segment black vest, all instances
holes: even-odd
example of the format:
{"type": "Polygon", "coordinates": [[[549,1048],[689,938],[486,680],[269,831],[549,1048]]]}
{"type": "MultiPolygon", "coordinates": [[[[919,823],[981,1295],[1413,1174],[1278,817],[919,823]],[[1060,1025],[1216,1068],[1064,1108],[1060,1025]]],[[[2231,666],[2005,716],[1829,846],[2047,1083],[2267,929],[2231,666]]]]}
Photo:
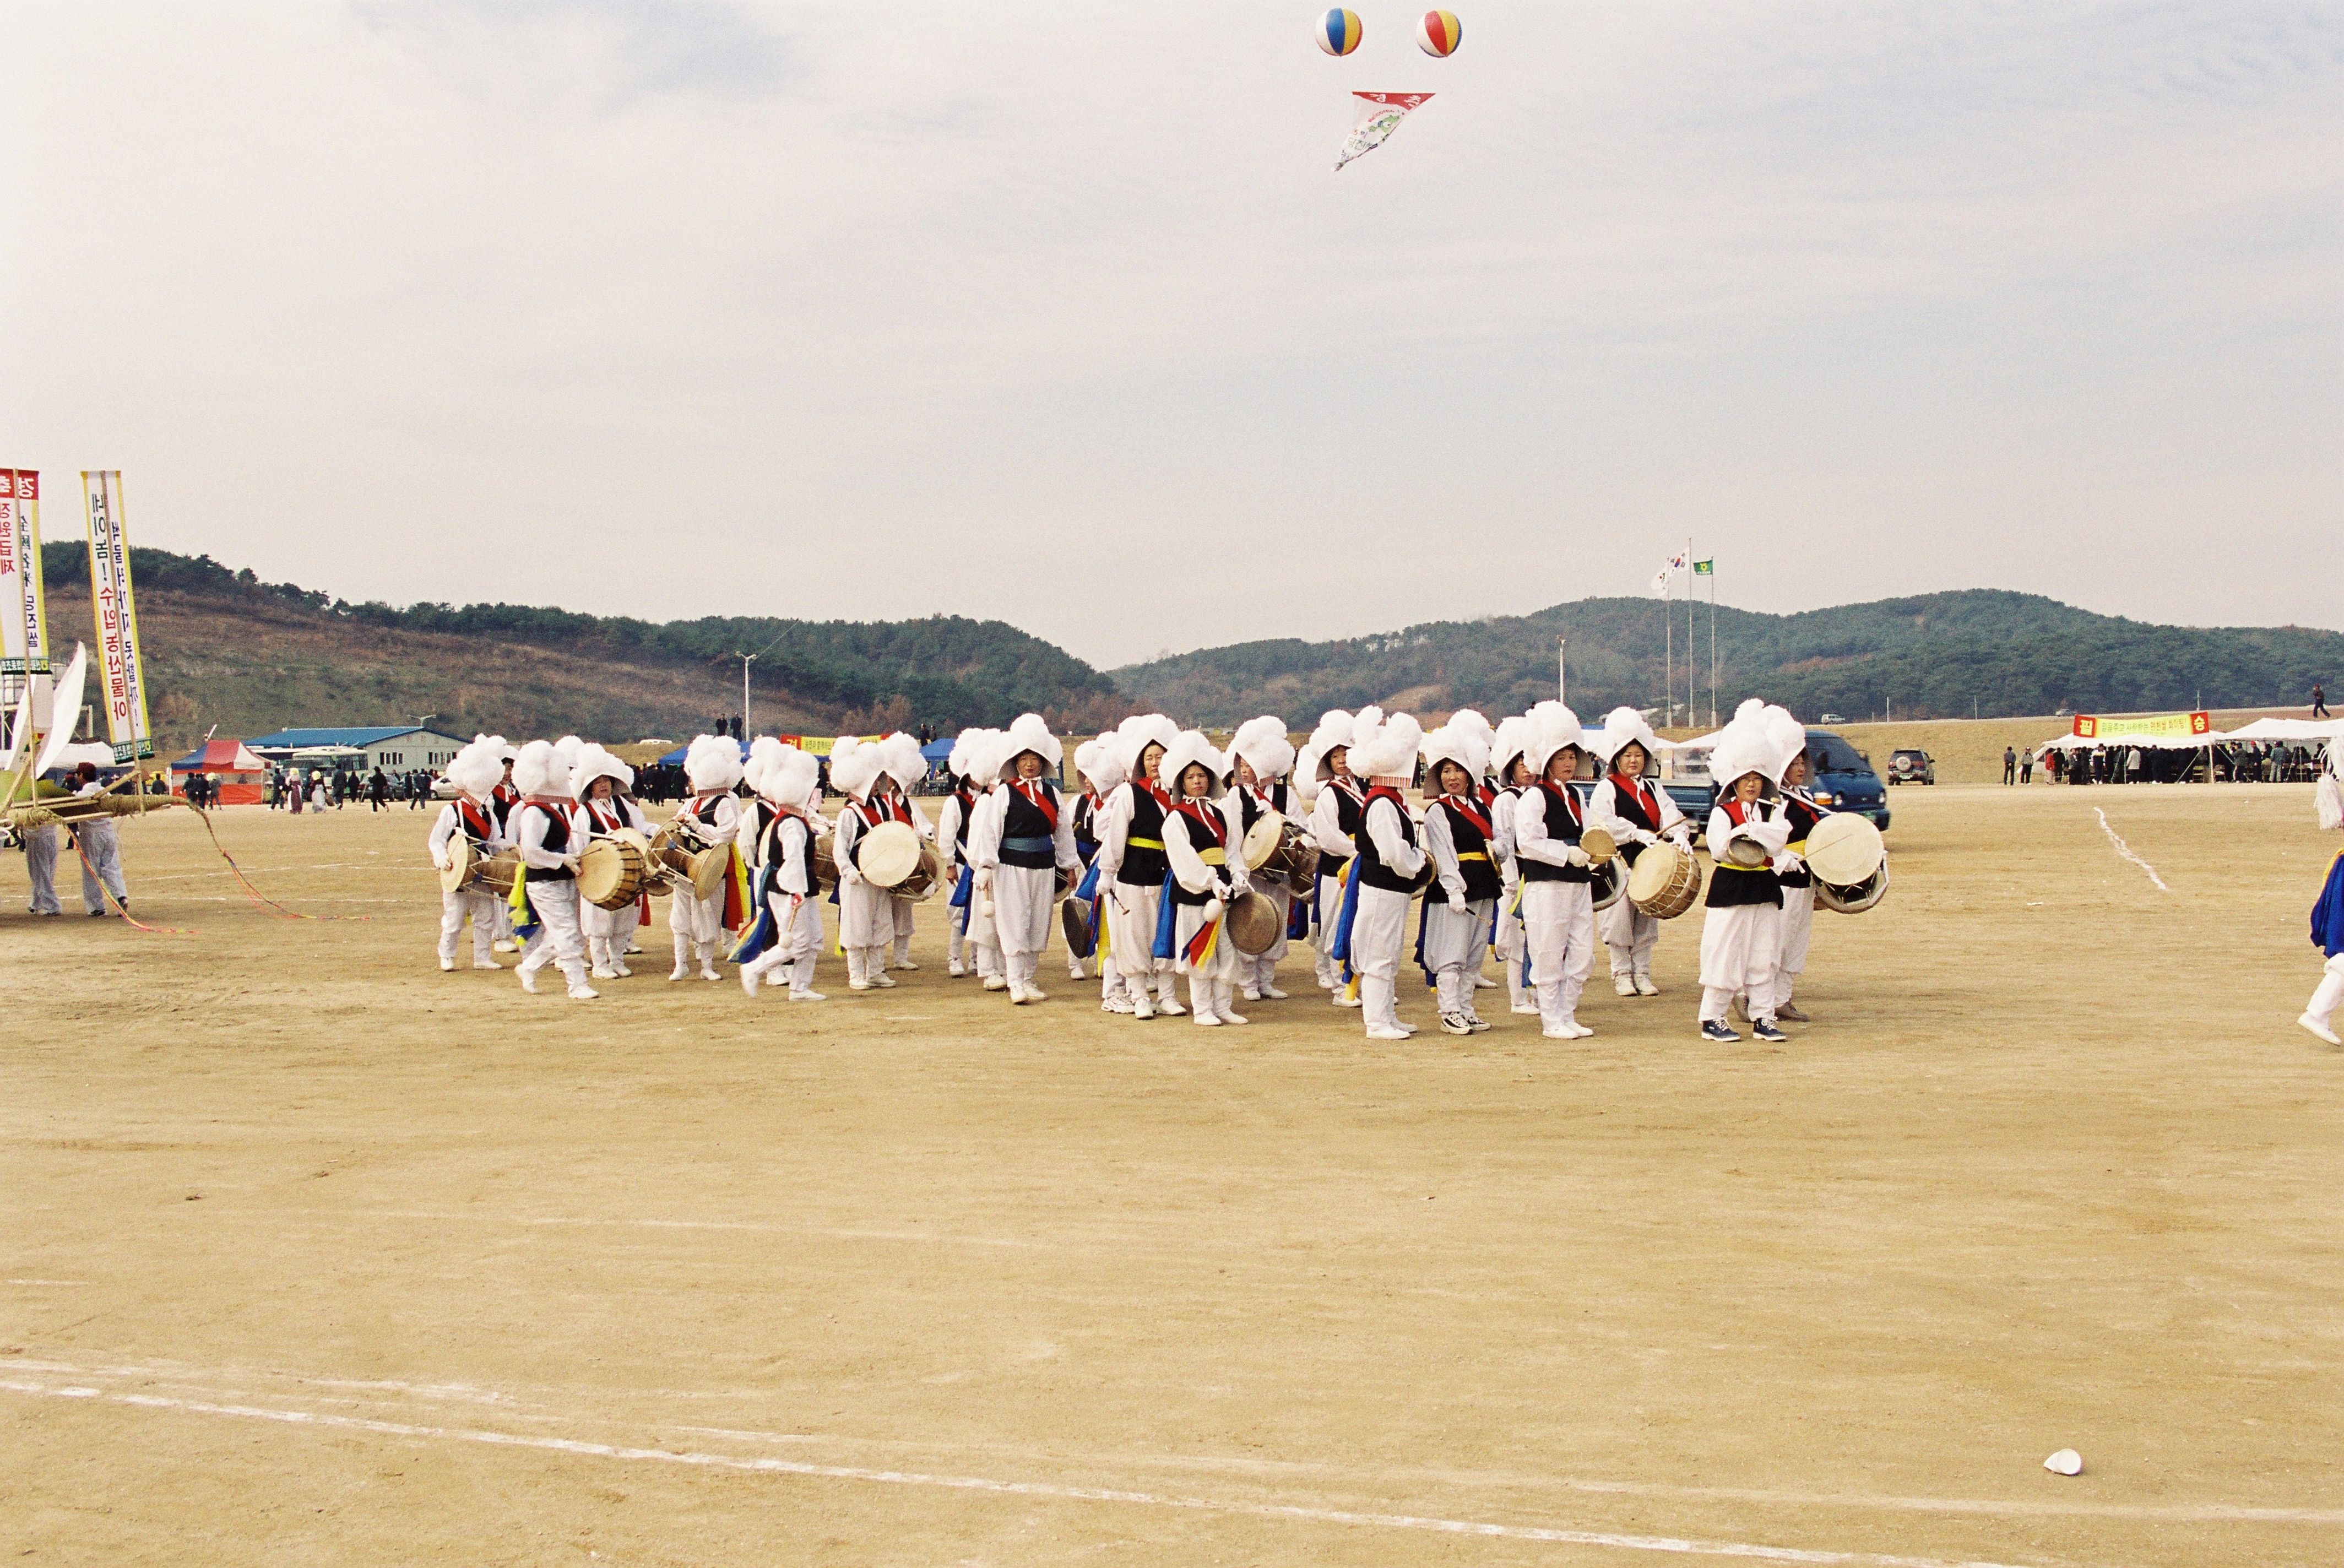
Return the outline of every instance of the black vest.
{"type": "MultiPolygon", "coordinates": [[[[565,814],[540,805],[533,805],[528,808],[539,811],[547,818],[549,825],[541,846],[547,852],[558,855],[567,852],[570,835],[570,825],[565,814]]],[[[565,865],[548,868],[531,865],[525,867],[525,881],[544,882],[574,880],[574,873],[565,865]]]]}
{"type": "MultiPolygon", "coordinates": [[[[1322,787],[1336,792],[1339,832],[1356,845],[1359,841],[1364,821],[1364,805],[1361,798],[1335,780],[1330,780],[1322,787]]],[[[1324,877],[1338,875],[1350,857],[1345,855],[1326,853],[1322,850],[1318,873],[1324,877]]]]}
{"type": "MultiPolygon", "coordinates": [[[[1795,793],[1785,791],[1781,798],[1785,813],[1792,824],[1789,847],[1795,851],[1803,851],[1804,841],[1818,823],[1830,813],[1795,793]]],[[[1800,869],[1778,874],[1778,885],[1786,887],[1804,887],[1813,885],[1813,878],[1803,865],[1800,869]]]]}
{"type": "MultiPolygon", "coordinates": [[[[1237,792],[1240,807],[1240,830],[1248,833],[1260,819],[1265,808],[1257,797],[1255,790],[1240,786],[1237,792]]],[[[1282,783],[1274,783],[1266,793],[1270,798],[1268,809],[1276,810],[1282,815],[1288,814],[1288,798],[1286,787],[1282,783]]]]}
{"type": "Polygon", "coordinates": [[[1500,891],[1500,876],[1489,850],[1487,835],[1445,798],[1436,801],[1446,814],[1459,858],[1459,866],[1464,881],[1469,903],[1497,899],[1500,891]],[[1479,860],[1466,858],[1476,852],[1483,857],[1479,860]]]}
{"type": "Polygon", "coordinates": [[[1152,793],[1136,781],[1127,786],[1132,793],[1133,807],[1125,850],[1116,878],[1119,883],[1138,886],[1159,887],[1168,874],[1168,862],[1161,846],[1165,810],[1152,793]],[[1152,841],[1157,847],[1145,847],[1137,843],[1142,840],[1152,841]]]}
{"type": "MultiPolygon", "coordinates": [[[[1055,864],[1055,827],[1047,814],[1013,785],[1005,785],[1005,806],[1000,864],[1029,869],[1050,869],[1055,864]],[[1039,849],[1012,846],[1011,841],[1019,839],[1048,841],[1039,849]]],[[[1056,786],[1048,780],[1036,781],[1055,798],[1056,786]]]]}
{"type": "MultiPolygon", "coordinates": [[[[1621,775],[1614,774],[1610,776],[1613,788],[1615,814],[1634,826],[1656,834],[1659,830],[1658,811],[1648,814],[1633,791],[1621,789],[1621,775]]],[[[1618,847],[1622,857],[1632,868],[1645,845],[1632,841],[1624,841],[1618,847]]],[[[1657,807],[1659,785],[1650,785],[1654,794],[1657,807]]]]}
{"type": "Polygon", "coordinates": [[[956,848],[965,852],[971,825],[974,807],[977,797],[964,785],[955,788],[954,796],[959,806],[955,842],[956,848]]]}
{"type": "Polygon", "coordinates": [[[775,879],[770,885],[775,891],[780,891],[779,874],[783,868],[783,828],[790,821],[796,820],[803,829],[798,862],[805,890],[803,896],[813,897],[819,886],[814,856],[813,826],[804,819],[777,812],[764,834],[764,856],[766,865],[773,871],[775,879]]]}
{"type": "MultiPolygon", "coordinates": [[[[1355,835],[1358,855],[1357,880],[1364,885],[1403,894],[1413,893],[1416,885],[1383,865],[1371,835],[1365,828],[1365,804],[1358,810],[1361,824],[1355,835]]],[[[1413,846],[1417,844],[1415,827],[1396,791],[1383,790],[1380,797],[1392,804],[1404,842],[1413,846]]]]}
{"type": "MultiPolygon", "coordinates": [[[[1226,820],[1216,803],[1187,801],[1174,810],[1183,818],[1191,845],[1202,857],[1214,849],[1222,852],[1224,866],[1228,862],[1230,846],[1225,841],[1227,830],[1226,820]]],[[[1170,885],[1175,904],[1194,907],[1205,905],[1217,888],[1200,893],[1191,893],[1176,879],[1170,885]]]]}
{"type": "MultiPolygon", "coordinates": [[[[1783,902],[1781,885],[1769,866],[1739,867],[1722,858],[1716,858],[1704,901],[1705,907],[1725,907],[1752,905],[1765,905],[1780,907],[1783,902]]],[[[1742,821],[1766,820],[1773,816],[1775,803],[1762,800],[1754,804],[1742,821]]],[[[1714,854],[1722,854],[1725,846],[1721,843],[1711,846],[1714,854]]],[[[1723,803],[1731,820],[1734,807],[1733,803],[1723,803]]]]}
{"type": "MultiPolygon", "coordinates": [[[[1517,821],[1524,810],[1541,811],[1548,839],[1575,845],[1581,841],[1584,820],[1568,785],[1557,786],[1543,781],[1523,791],[1516,804],[1517,821]]],[[[1587,867],[1551,865],[1525,855],[1518,860],[1521,876],[1528,881],[1591,882],[1591,872],[1587,867]]]]}

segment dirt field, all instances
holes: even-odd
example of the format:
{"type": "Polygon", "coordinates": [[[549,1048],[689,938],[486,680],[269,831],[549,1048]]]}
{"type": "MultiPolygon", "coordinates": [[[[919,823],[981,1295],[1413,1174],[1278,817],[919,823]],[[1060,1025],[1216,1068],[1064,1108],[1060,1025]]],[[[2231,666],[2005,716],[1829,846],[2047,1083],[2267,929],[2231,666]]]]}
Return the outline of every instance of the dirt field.
{"type": "Polygon", "coordinates": [[[258,883],[296,907],[368,922],[280,921],[246,902],[185,812],[124,829],[136,913],[193,936],[0,914],[7,1037],[0,1108],[0,1553],[25,1563],[1629,1563],[1705,1553],[1811,1563],[2331,1564],[2344,1559],[2344,1061],[2292,1024],[2316,975],[2303,917],[2327,861],[2305,789],[2011,789],[1897,791],[1894,892],[1874,914],[1819,917],[1805,1026],[1785,1049],[1694,1038],[1695,915],[1664,934],[1656,1001],[1590,995],[1594,1040],[1563,1046],[1508,1014],[1490,1035],[1372,1047],[1288,965],[1298,1000],[1256,1007],[1245,1030],[1106,1017],[1056,966],[1046,1006],[1015,1010],[943,975],[936,905],[900,988],[854,998],[833,960],[818,1007],[649,974],[586,1006],[433,965],[423,815],[223,814],[219,829],[258,883]],[[2171,887],[2117,856],[2095,807],[2171,887]],[[2071,1444],[2088,1468],[2069,1481],[2040,1462],[2071,1444]]]}

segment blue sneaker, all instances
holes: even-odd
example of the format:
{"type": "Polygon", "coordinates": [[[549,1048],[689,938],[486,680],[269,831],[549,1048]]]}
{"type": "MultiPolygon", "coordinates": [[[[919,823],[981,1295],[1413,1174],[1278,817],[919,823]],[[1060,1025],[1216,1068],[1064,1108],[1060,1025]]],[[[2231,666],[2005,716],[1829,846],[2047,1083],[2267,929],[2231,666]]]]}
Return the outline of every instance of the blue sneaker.
{"type": "Polygon", "coordinates": [[[1706,1041],[1716,1043],[1737,1043],[1742,1039],[1741,1036],[1722,1020],[1704,1020],[1701,1027],[1701,1037],[1706,1041]]]}
{"type": "Polygon", "coordinates": [[[1752,1033],[1756,1039],[1768,1043],[1787,1043],[1790,1037],[1776,1027],[1773,1020],[1762,1018],[1753,1022],[1752,1033]]]}

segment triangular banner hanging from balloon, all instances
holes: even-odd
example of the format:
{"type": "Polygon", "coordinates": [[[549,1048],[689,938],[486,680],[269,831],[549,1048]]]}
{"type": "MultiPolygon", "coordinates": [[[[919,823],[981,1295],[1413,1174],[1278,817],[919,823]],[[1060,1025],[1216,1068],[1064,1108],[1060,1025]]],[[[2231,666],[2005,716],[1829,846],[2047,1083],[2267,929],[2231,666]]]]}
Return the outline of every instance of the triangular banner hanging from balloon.
{"type": "Polygon", "coordinates": [[[1395,93],[1358,91],[1352,96],[1363,101],[1361,116],[1344,143],[1335,167],[1336,170],[1383,144],[1394,134],[1404,116],[1433,96],[1431,93],[1395,93]]]}

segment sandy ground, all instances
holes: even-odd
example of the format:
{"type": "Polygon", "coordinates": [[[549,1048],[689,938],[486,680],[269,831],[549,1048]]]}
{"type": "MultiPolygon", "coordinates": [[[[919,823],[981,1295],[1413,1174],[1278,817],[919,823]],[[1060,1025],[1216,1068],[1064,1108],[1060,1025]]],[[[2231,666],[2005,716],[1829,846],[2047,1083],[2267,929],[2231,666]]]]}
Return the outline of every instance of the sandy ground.
{"type": "Polygon", "coordinates": [[[809,1007],[653,974],[588,1005],[520,995],[510,976],[437,973],[421,815],[224,814],[219,829],[260,884],[300,910],[367,921],[281,921],[245,901],[187,813],[125,828],[136,913],[193,935],[0,915],[7,1032],[0,1102],[0,1555],[25,1563],[1629,1563],[1713,1553],[1803,1563],[2329,1564],[2344,1559],[2344,1060],[2292,1025],[2316,972],[2302,919],[2328,856],[2300,788],[1939,789],[1898,792],[1894,892],[1873,915],[1820,918],[1805,1026],[1787,1048],[1704,1046],[1692,1031],[1696,915],[1667,928],[1655,1001],[1591,996],[1595,1040],[1564,1047],[1509,1015],[1490,1035],[1371,1047],[1308,986],[1238,1031],[1106,1017],[1057,967],[1046,1006],[1016,1011],[943,974],[935,905],[900,988],[809,1007]],[[2096,806],[2172,889],[2117,856],[2096,806]],[[2067,1444],[2089,1465],[2072,1481],[2040,1467],[2067,1444]]]}

